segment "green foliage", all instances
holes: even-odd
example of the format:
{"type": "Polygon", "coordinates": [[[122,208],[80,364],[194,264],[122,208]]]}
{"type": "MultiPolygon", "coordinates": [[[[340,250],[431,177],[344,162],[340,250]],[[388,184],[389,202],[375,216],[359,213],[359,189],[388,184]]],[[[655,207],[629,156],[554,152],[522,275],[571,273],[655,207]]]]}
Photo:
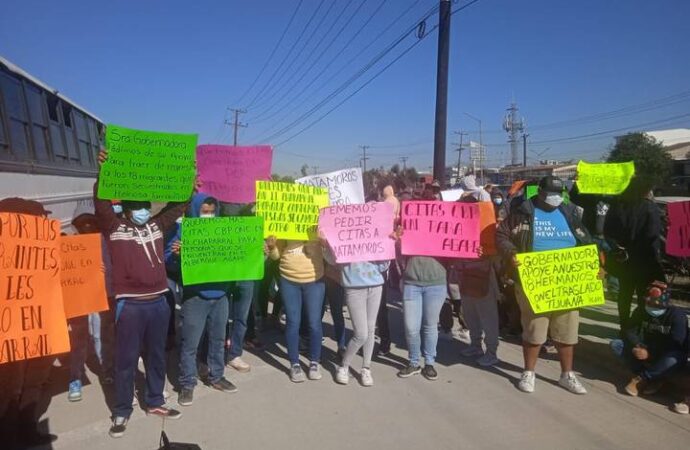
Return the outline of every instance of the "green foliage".
{"type": "Polygon", "coordinates": [[[637,175],[653,180],[658,184],[662,184],[665,179],[670,175],[673,160],[661,143],[641,132],[630,133],[620,138],[610,151],[607,162],[619,162],[634,161],[637,175]]]}

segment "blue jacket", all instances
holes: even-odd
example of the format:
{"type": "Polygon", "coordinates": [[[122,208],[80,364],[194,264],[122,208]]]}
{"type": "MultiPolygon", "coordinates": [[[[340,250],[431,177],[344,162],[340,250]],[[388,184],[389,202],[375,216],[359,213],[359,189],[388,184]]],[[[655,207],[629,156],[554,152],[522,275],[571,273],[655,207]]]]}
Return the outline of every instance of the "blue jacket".
{"type": "MultiPolygon", "coordinates": [[[[216,299],[226,295],[231,286],[231,282],[216,282],[210,283],[186,286],[182,283],[183,287],[182,292],[184,300],[193,297],[200,297],[206,299],[216,299]]],[[[169,271],[175,271],[180,272],[180,257],[172,252],[172,244],[176,241],[181,240],[181,224],[177,223],[174,235],[166,242],[164,255],[166,264],[169,271]]],[[[186,217],[195,218],[199,217],[201,206],[210,196],[202,193],[197,193],[192,198],[190,206],[185,215],[186,217]]],[[[215,214],[218,217],[220,206],[217,200],[215,214]]]]}

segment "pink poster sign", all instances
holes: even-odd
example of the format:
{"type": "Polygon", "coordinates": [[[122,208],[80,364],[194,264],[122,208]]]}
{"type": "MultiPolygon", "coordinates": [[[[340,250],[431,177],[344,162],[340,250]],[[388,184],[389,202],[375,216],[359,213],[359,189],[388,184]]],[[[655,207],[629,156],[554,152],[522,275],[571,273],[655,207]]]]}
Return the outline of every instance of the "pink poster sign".
{"type": "Polygon", "coordinates": [[[403,229],[402,244],[402,255],[409,255],[445,257],[458,258],[478,258],[477,252],[480,245],[480,215],[478,203],[468,203],[433,201],[407,201],[403,203],[401,216],[403,229]]]}
{"type": "Polygon", "coordinates": [[[676,202],[667,204],[667,212],[669,225],[668,226],[666,242],[666,252],[670,255],[681,257],[690,257],[690,201],[684,202],[676,202]]]}
{"type": "Polygon", "coordinates": [[[272,146],[241,146],[217,145],[198,145],[197,150],[197,169],[199,178],[202,183],[201,191],[210,195],[221,201],[231,203],[252,203],[256,201],[256,180],[271,180],[272,146]]]}
{"type": "Polygon", "coordinates": [[[393,233],[394,219],[394,212],[392,204],[385,202],[361,204],[337,205],[321,209],[319,219],[319,230],[326,238],[337,263],[344,263],[370,261],[382,261],[395,259],[395,241],[389,236],[393,233]]]}

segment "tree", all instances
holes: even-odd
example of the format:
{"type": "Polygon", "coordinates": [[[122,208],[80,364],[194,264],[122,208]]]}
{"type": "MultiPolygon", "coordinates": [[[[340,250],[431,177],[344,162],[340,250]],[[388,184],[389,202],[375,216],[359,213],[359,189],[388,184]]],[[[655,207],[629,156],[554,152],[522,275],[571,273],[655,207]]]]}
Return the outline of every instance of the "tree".
{"type": "Polygon", "coordinates": [[[627,134],[619,139],[610,151],[607,162],[621,162],[634,161],[636,174],[653,180],[657,183],[661,183],[670,175],[673,160],[661,143],[658,142],[653,138],[641,132],[627,134]]]}
{"type": "Polygon", "coordinates": [[[401,170],[399,164],[396,163],[391,167],[390,172],[396,176],[397,176],[400,174],[401,170]]]}
{"type": "Polygon", "coordinates": [[[305,177],[308,175],[308,171],[309,167],[307,164],[303,164],[300,170],[302,176],[305,177]]]}

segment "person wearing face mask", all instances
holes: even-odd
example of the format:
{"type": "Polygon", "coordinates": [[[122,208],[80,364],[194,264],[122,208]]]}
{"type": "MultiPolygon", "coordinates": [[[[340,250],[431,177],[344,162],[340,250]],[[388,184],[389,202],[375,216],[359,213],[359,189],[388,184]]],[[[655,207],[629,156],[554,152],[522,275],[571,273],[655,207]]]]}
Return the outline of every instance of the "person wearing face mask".
{"type": "Polygon", "coordinates": [[[491,201],[494,206],[495,215],[497,223],[504,220],[507,215],[507,209],[503,193],[495,186],[490,192],[491,197],[491,201]]]}
{"type": "Polygon", "coordinates": [[[670,304],[666,284],[657,280],[650,285],[644,298],[644,305],[636,308],[632,315],[625,337],[623,348],[623,356],[628,360],[635,375],[624,388],[629,396],[652,395],[660,390],[666,377],[674,371],[684,366],[687,362],[688,350],[687,342],[688,334],[688,322],[686,314],[680,309],[670,304]]]}
{"type": "MultiPolygon", "coordinates": [[[[237,391],[236,387],[224,377],[225,332],[229,313],[228,292],[231,286],[231,282],[217,282],[182,286],[181,337],[179,382],[181,387],[177,402],[182,406],[190,406],[193,402],[193,394],[197,381],[198,372],[197,365],[197,351],[205,329],[208,336],[207,362],[208,370],[208,385],[221,392],[232,393],[237,391]]],[[[210,219],[217,217],[220,208],[217,199],[202,193],[194,195],[186,217],[210,219]]],[[[176,233],[166,251],[166,262],[170,265],[180,266],[183,247],[181,240],[182,225],[178,225],[176,233]]]]}
{"type": "Polygon", "coordinates": [[[512,268],[516,294],[521,313],[524,366],[524,371],[518,386],[521,391],[531,393],[535,388],[535,369],[541,347],[549,335],[555,343],[558,350],[562,374],[558,383],[573,394],[586,394],[586,389],[580,382],[573,371],[574,346],[578,341],[579,314],[577,309],[538,314],[534,313],[520,284],[516,269],[518,264],[515,254],[569,248],[593,243],[592,238],[581,222],[573,204],[563,205],[563,181],[556,177],[548,176],[540,179],[538,195],[525,201],[512,211],[497,229],[497,245],[499,252],[512,268]]]}
{"type": "MultiPolygon", "coordinates": [[[[144,398],[147,414],[170,419],[179,419],[181,412],[165,407],[164,391],[166,367],[165,348],[169,319],[171,312],[164,294],[168,289],[164,258],[164,232],[172,227],[185,210],[189,202],[171,204],[155,217],[151,217],[151,203],[146,201],[122,201],[123,216],[119,217],[113,210],[111,202],[98,197],[98,180],[94,186],[94,206],[99,228],[105,237],[112,263],[112,288],[116,300],[115,321],[116,325],[115,374],[115,400],[112,412],[112,425],[109,433],[111,437],[118,438],[124,435],[129,418],[133,411],[134,377],[139,357],[143,355],[146,368],[146,392],[144,398]]],[[[98,159],[100,165],[107,160],[107,151],[101,151],[98,159]]]]}

